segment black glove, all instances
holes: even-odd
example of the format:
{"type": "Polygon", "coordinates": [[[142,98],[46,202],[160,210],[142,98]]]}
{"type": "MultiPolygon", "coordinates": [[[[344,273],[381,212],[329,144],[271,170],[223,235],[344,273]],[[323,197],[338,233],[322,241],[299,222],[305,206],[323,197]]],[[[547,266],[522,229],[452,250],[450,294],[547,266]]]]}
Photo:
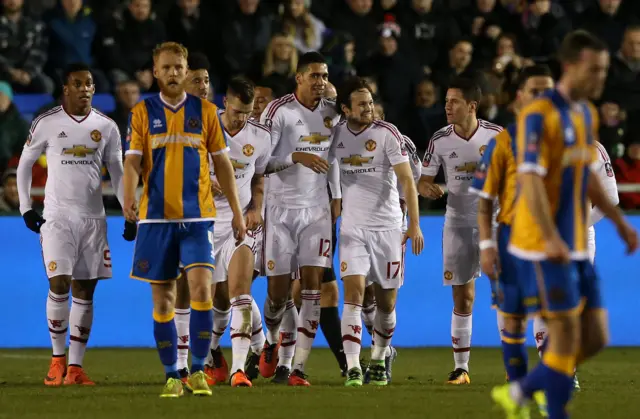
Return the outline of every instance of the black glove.
{"type": "Polygon", "coordinates": [[[36,233],[40,233],[41,226],[45,223],[45,219],[39,214],[35,210],[31,209],[23,214],[23,218],[26,225],[29,229],[36,233]]]}
{"type": "Polygon", "coordinates": [[[134,241],[136,237],[137,233],[137,225],[138,224],[127,221],[125,221],[125,225],[124,229],[123,238],[127,241],[134,241]]]}

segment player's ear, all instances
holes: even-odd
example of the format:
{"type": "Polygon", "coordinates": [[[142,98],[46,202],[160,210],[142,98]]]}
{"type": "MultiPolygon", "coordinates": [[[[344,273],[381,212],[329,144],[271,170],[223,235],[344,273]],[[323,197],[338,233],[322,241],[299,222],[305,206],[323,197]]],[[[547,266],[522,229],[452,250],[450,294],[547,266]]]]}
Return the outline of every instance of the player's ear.
{"type": "Polygon", "coordinates": [[[350,110],[346,105],[347,104],[341,104],[341,109],[344,115],[347,116],[347,111],[351,111],[350,110]]]}
{"type": "Polygon", "coordinates": [[[154,63],[153,70],[153,74],[154,78],[158,79],[158,73],[155,65],[154,63]]]}
{"type": "Polygon", "coordinates": [[[303,74],[299,72],[296,72],[295,78],[296,82],[297,85],[301,85],[303,81],[303,74]]]}
{"type": "Polygon", "coordinates": [[[223,98],[223,106],[226,110],[227,106],[227,98],[225,95],[223,98]]]}

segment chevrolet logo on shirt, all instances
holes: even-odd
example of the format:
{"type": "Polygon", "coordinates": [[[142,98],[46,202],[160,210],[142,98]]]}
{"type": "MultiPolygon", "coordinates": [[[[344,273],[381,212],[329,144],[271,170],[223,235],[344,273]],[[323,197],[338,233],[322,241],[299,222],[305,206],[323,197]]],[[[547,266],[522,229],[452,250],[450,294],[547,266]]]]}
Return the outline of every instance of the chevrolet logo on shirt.
{"type": "Polygon", "coordinates": [[[455,169],[458,172],[474,173],[475,172],[477,167],[477,163],[473,162],[467,162],[462,165],[456,166],[455,169]]]}
{"type": "Polygon", "coordinates": [[[79,157],[83,158],[96,153],[97,148],[89,148],[83,145],[73,145],[73,148],[63,148],[62,155],[71,155],[75,157],[79,157]]]}
{"type": "Polygon", "coordinates": [[[350,157],[341,159],[341,163],[348,164],[352,166],[362,166],[364,162],[365,163],[370,163],[373,161],[373,157],[363,157],[360,155],[351,155],[350,157]]]}
{"type": "Polygon", "coordinates": [[[309,135],[300,137],[299,141],[302,142],[307,142],[311,144],[320,144],[328,140],[329,136],[318,134],[320,133],[312,133],[309,135]]]}
{"type": "Polygon", "coordinates": [[[235,170],[244,169],[247,165],[247,163],[243,163],[235,159],[231,159],[232,165],[234,169],[235,170]]]}

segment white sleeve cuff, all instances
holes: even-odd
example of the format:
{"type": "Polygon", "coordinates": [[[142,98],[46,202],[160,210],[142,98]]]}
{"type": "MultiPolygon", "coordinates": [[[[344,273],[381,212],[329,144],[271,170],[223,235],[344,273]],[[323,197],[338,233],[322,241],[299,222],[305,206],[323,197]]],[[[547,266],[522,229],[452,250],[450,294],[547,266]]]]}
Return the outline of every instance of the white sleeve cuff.
{"type": "Polygon", "coordinates": [[[527,162],[520,164],[518,168],[518,173],[535,173],[543,177],[547,175],[547,169],[537,164],[528,162],[527,162]]]}
{"type": "Polygon", "coordinates": [[[223,154],[229,152],[230,148],[228,147],[225,148],[215,152],[209,153],[212,155],[218,155],[223,154]]]}
{"type": "Polygon", "coordinates": [[[494,200],[497,198],[481,190],[471,187],[469,187],[468,191],[473,194],[477,195],[482,198],[493,201],[494,200]]]}
{"type": "Polygon", "coordinates": [[[125,155],[143,155],[143,152],[140,150],[127,150],[125,153],[125,155]]]}

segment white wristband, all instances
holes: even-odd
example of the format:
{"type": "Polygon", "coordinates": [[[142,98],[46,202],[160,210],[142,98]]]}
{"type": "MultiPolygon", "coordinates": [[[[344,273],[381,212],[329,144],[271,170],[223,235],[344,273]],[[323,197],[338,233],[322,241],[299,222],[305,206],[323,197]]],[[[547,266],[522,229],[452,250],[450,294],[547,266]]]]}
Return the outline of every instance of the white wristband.
{"type": "Polygon", "coordinates": [[[482,250],[488,249],[491,248],[496,248],[496,243],[494,240],[488,239],[487,240],[483,240],[479,242],[479,249],[482,250]]]}

